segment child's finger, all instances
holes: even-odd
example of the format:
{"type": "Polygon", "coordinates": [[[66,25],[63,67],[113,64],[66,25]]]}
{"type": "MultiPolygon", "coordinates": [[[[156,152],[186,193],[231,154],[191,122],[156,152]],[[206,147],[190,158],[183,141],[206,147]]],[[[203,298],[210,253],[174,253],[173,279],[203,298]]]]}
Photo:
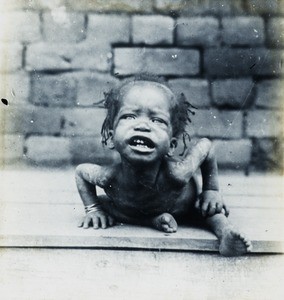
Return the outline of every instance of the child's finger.
{"type": "Polygon", "coordinates": [[[83,228],[85,229],[89,228],[89,224],[91,220],[92,219],[88,216],[86,216],[83,223],[83,228]]]}
{"type": "Polygon", "coordinates": [[[200,200],[199,197],[195,203],[195,207],[196,209],[200,209],[200,200]]]}
{"type": "Polygon", "coordinates": [[[204,203],[203,203],[201,208],[201,212],[203,216],[207,216],[206,215],[208,208],[208,203],[206,202],[204,203]]]}
{"type": "Polygon", "coordinates": [[[221,213],[222,211],[223,205],[221,203],[217,203],[216,206],[216,211],[214,212],[218,213],[221,213]]]}
{"type": "Polygon", "coordinates": [[[109,226],[113,226],[114,224],[115,223],[113,218],[109,216],[108,217],[108,222],[109,226]]]}
{"type": "Polygon", "coordinates": [[[101,226],[102,230],[103,229],[107,228],[107,218],[104,216],[100,218],[101,226]]]}
{"type": "Polygon", "coordinates": [[[98,229],[99,227],[99,218],[95,216],[94,215],[92,219],[93,223],[93,227],[94,229],[98,229]]]}
{"type": "Polygon", "coordinates": [[[225,216],[228,217],[230,212],[229,208],[224,204],[223,207],[225,211],[225,216]]]}
{"type": "Polygon", "coordinates": [[[209,216],[213,216],[215,214],[216,210],[216,206],[214,204],[210,204],[208,205],[207,214],[209,216]]]}
{"type": "Polygon", "coordinates": [[[77,223],[77,227],[82,227],[84,222],[84,219],[82,219],[77,223]]]}

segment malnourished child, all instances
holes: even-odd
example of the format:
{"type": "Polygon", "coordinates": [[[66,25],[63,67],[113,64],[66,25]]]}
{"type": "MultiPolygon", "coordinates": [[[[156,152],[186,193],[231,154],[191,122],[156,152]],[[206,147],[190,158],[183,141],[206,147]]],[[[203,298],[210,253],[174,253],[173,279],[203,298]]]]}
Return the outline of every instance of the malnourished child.
{"type": "Polygon", "coordinates": [[[123,84],[106,95],[105,104],[108,112],[102,128],[103,141],[109,148],[114,149],[120,154],[120,160],[110,165],[102,166],[94,164],[81,164],[76,169],[76,183],[86,211],[85,215],[79,226],[85,228],[92,226],[94,229],[103,228],[114,225],[115,221],[150,226],[167,233],[173,233],[177,231],[177,220],[189,221],[193,218],[198,218],[215,233],[219,240],[220,244],[219,250],[222,255],[229,256],[241,255],[251,251],[252,246],[250,241],[231,225],[227,218],[229,212],[219,193],[217,165],[211,142],[205,138],[201,139],[192,147],[187,150],[182,158],[176,158],[174,154],[178,138],[184,134],[189,119],[190,105],[182,94],[178,98],[164,82],[148,77],[142,77],[123,84]],[[198,195],[198,187],[193,175],[200,169],[202,176],[202,193],[198,195]],[[103,188],[106,196],[96,196],[96,186],[103,188]]]}

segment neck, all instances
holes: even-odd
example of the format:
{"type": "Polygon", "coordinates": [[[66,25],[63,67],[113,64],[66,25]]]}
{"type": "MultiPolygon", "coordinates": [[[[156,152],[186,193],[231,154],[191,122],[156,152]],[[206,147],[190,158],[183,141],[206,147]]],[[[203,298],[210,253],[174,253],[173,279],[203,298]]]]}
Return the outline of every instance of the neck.
{"type": "Polygon", "coordinates": [[[156,184],[157,180],[157,179],[161,165],[161,161],[159,160],[153,163],[149,164],[134,164],[122,159],[121,163],[122,169],[122,175],[129,184],[138,185],[143,185],[147,186],[152,187],[156,184]]]}

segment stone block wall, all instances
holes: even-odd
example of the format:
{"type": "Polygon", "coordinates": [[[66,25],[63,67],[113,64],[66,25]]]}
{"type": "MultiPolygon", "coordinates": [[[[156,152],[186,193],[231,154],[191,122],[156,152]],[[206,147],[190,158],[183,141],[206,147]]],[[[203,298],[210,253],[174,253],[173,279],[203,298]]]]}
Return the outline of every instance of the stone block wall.
{"type": "Polygon", "coordinates": [[[165,77],[173,90],[178,93],[183,92],[191,103],[198,108],[189,131],[193,139],[208,136],[214,143],[220,167],[245,170],[280,170],[283,166],[283,95],[284,0],[187,0],[112,0],[108,1],[62,0],[1,0],[0,20],[0,90],[1,98],[8,100],[9,105],[0,102],[0,159],[2,166],[22,162],[47,166],[77,164],[83,162],[108,162],[116,153],[103,148],[100,141],[100,130],[105,114],[104,109],[96,104],[108,90],[126,78],[141,72],[151,72],[165,77]]]}

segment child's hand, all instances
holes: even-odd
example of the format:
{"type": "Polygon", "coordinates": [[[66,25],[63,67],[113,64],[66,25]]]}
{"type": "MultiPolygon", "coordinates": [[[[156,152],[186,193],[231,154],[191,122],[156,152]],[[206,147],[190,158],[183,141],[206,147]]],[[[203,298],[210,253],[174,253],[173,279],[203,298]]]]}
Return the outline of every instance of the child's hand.
{"type": "Polygon", "coordinates": [[[199,197],[195,204],[196,209],[197,209],[201,212],[202,216],[207,217],[213,216],[214,214],[221,213],[224,211],[225,216],[229,216],[229,210],[222,200],[221,196],[218,191],[210,190],[205,190],[199,197]]]}
{"type": "Polygon", "coordinates": [[[82,221],[79,222],[78,227],[82,227],[85,229],[89,228],[89,227],[93,226],[94,229],[98,229],[100,228],[105,229],[105,228],[113,226],[114,224],[115,223],[113,218],[105,213],[103,210],[96,210],[98,211],[93,211],[86,214],[82,220],[82,221]]]}

